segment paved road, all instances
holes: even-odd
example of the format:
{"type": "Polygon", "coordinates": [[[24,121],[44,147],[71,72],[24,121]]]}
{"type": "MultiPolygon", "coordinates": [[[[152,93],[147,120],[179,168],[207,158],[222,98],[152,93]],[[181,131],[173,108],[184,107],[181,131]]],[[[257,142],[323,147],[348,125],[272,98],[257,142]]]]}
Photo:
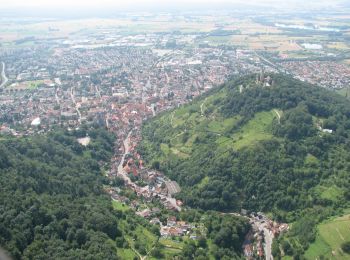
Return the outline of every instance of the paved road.
{"type": "Polygon", "coordinates": [[[274,236],[273,235],[266,227],[266,222],[264,221],[263,223],[261,220],[257,220],[253,218],[250,220],[253,220],[255,226],[256,225],[258,229],[258,230],[263,231],[264,235],[264,239],[265,241],[264,245],[265,257],[266,260],[273,260],[272,251],[272,245],[274,236]]]}
{"type": "Polygon", "coordinates": [[[273,260],[272,251],[272,245],[274,237],[272,232],[267,229],[266,226],[266,222],[264,221],[259,220],[255,218],[250,218],[242,215],[238,213],[223,213],[221,214],[226,214],[233,215],[238,217],[242,217],[250,219],[253,223],[252,225],[256,226],[257,229],[264,232],[264,241],[265,239],[264,248],[266,258],[264,259],[269,260],[273,260]]]}
{"type": "Polygon", "coordinates": [[[2,66],[1,77],[1,83],[0,88],[4,87],[7,83],[8,82],[8,78],[6,77],[5,68],[5,64],[6,63],[2,62],[2,66]]]}
{"type": "Polygon", "coordinates": [[[273,257],[271,251],[272,251],[273,235],[267,228],[263,228],[265,238],[264,251],[265,249],[266,260],[273,260],[273,257]]]}

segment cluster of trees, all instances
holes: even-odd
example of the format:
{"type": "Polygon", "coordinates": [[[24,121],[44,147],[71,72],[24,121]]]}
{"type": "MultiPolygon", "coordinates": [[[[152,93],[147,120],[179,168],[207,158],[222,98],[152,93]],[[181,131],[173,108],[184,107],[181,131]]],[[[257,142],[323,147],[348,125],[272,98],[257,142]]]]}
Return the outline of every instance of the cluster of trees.
{"type": "Polygon", "coordinates": [[[219,214],[218,212],[197,210],[186,210],[180,214],[183,220],[190,222],[203,223],[203,230],[205,234],[201,235],[196,242],[192,241],[186,242],[182,254],[183,259],[201,259],[205,260],[213,257],[216,259],[240,259],[241,257],[242,247],[245,237],[249,230],[250,226],[247,219],[237,217],[230,215],[219,214]],[[212,242],[209,248],[208,241],[212,242]]]}
{"type": "Polygon", "coordinates": [[[344,252],[348,254],[350,254],[350,241],[345,241],[347,242],[343,242],[341,246],[341,247],[343,251],[344,252]]]}
{"type": "MultiPolygon", "coordinates": [[[[314,237],[314,230],[316,223],[323,219],[315,216],[326,217],[349,205],[350,169],[350,104],[346,99],[333,92],[296,80],[284,75],[270,75],[275,83],[270,87],[263,87],[255,82],[256,75],[250,75],[227,83],[216,91],[225,91],[225,99],[214,98],[216,109],[224,118],[239,117],[228,131],[220,134],[226,136],[235,135],[256,113],[276,109],[283,111],[281,119],[276,119],[271,126],[272,138],[239,150],[230,149],[220,153],[216,134],[208,133],[194,139],[192,152],[188,158],[179,157],[172,153],[164,154],[159,147],[163,143],[168,144],[170,140],[182,132],[195,127],[191,125],[182,126],[173,129],[163,118],[166,114],[152,120],[143,127],[143,146],[140,150],[148,162],[156,162],[158,168],[180,183],[183,191],[178,195],[188,205],[206,210],[213,209],[220,211],[237,211],[243,208],[254,211],[272,212],[277,220],[291,222],[301,218],[302,226],[306,223],[312,229],[309,235],[305,235],[304,230],[295,228],[293,235],[307,246],[306,241],[312,241],[314,237]],[[323,185],[327,187],[334,186],[341,191],[336,199],[321,195],[316,188],[323,185]],[[327,134],[320,131],[320,127],[333,130],[333,134],[327,134]],[[301,217],[308,214],[317,221],[311,222],[301,217]],[[244,91],[240,94],[239,85],[244,85],[244,91]]],[[[190,107],[199,107],[203,100],[199,99],[190,107]]],[[[215,115],[210,112],[208,118],[215,115]]],[[[214,90],[210,95],[217,95],[214,90]]]]}
{"type": "Polygon", "coordinates": [[[115,138],[103,129],[92,129],[84,128],[79,132],[72,132],[56,131],[46,136],[41,135],[23,138],[8,138],[0,142],[0,245],[15,259],[117,259],[116,243],[112,241],[123,235],[118,225],[119,218],[112,209],[110,199],[102,190],[102,185],[107,182],[101,171],[101,162],[106,163],[112,149],[115,138]],[[92,139],[91,145],[84,147],[77,142],[76,138],[87,133],[92,139]]]}

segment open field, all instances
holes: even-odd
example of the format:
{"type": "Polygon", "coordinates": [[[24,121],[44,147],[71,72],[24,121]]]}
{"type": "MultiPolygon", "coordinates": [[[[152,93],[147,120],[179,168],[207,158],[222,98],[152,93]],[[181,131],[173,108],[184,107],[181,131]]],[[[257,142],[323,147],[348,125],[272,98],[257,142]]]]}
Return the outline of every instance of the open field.
{"type": "Polygon", "coordinates": [[[26,89],[32,90],[37,88],[42,84],[45,82],[42,80],[36,80],[34,81],[26,81],[13,84],[9,86],[8,87],[8,88],[13,89],[21,90],[26,89]]]}
{"type": "MultiPolygon", "coordinates": [[[[193,34],[203,33],[203,35],[199,37],[196,43],[207,43],[214,46],[225,44],[245,48],[257,50],[277,51],[284,54],[291,52],[304,50],[296,41],[307,42],[316,42],[323,41],[327,42],[330,38],[325,35],[303,35],[299,37],[288,35],[289,33],[272,25],[268,25],[255,22],[252,18],[235,17],[224,15],[220,16],[208,15],[203,15],[195,19],[187,19],[181,16],[163,16],[146,16],[136,20],[132,16],[128,17],[122,17],[111,19],[106,18],[102,19],[97,18],[68,20],[56,20],[36,21],[0,22],[0,43],[7,47],[16,48],[35,45],[35,41],[17,44],[13,41],[29,37],[35,37],[36,40],[52,38],[68,38],[85,37],[95,33],[100,34],[112,33],[112,34],[126,35],[163,32],[179,32],[193,34]],[[230,31],[239,31],[240,34],[223,36],[209,36],[202,38],[205,34],[218,29],[230,31]]],[[[331,16],[323,19],[310,20],[304,19],[285,20],[281,19],[277,22],[288,24],[290,23],[302,25],[308,22],[316,24],[320,26],[330,26],[331,16]]],[[[329,43],[328,48],[343,51],[349,50],[349,45],[342,41],[329,43]]]]}
{"type": "Polygon", "coordinates": [[[238,150],[245,147],[256,144],[257,142],[270,139],[273,136],[270,130],[271,125],[273,121],[277,116],[273,111],[268,112],[263,112],[257,113],[253,119],[252,119],[240,129],[240,131],[229,138],[225,137],[220,138],[217,142],[220,148],[226,149],[232,147],[238,150]]]}
{"type": "Polygon", "coordinates": [[[328,43],[327,48],[341,50],[350,50],[350,46],[347,44],[343,42],[333,42],[329,44],[328,43]]]}
{"type": "MultiPolygon", "coordinates": [[[[277,51],[286,54],[290,52],[296,52],[306,50],[297,42],[315,42],[326,41],[327,39],[320,35],[308,36],[301,37],[289,36],[286,34],[261,34],[257,35],[253,34],[242,33],[242,34],[229,35],[225,36],[210,36],[200,39],[199,43],[207,43],[214,46],[225,44],[228,45],[238,46],[255,50],[262,50],[277,51]]],[[[347,43],[339,42],[335,45],[331,45],[332,49],[337,48],[339,51],[343,50],[347,50],[347,43]]]]}
{"type": "Polygon", "coordinates": [[[342,243],[346,241],[350,241],[350,214],[344,216],[332,219],[318,225],[318,233],[315,241],[306,252],[307,259],[313,260],[322,255],[331,259],[341,260],[342,259],[350,259],[350,255],[346,254],[342,251],[340,247],[342,243]]]}

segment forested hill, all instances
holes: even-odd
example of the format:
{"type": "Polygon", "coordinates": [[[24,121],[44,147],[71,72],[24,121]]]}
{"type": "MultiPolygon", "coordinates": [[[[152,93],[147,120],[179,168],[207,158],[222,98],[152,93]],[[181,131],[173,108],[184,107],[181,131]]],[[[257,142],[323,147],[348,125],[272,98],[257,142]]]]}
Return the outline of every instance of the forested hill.
{"type": "Polygon", "coordinates": [[[238,211],[242,208],[257,211],[271,212],[278,219],[291,222],[306,212],[316,212],[318,217],[331,214],[336,210],[349,206],[350,192],[350,103],[344,98],[330,91],[296,80],[284,75],[257,76],[251,75],[230,82],[185,106],[158,116],[146,123],[143,128],[143,141],[140,150],[147,161],[152,163],[153,167],[159,168],[172,178],[178,181],[183,190],[180,195],[187,205],[204,209],[215,209],[221,211],[238,211]]]}
{"type": "Polygon", "coordinates": [[[296,80],[284,75],[272,75],[264,77],[252,75],[231,81],[183,107],[162,114],[148,121],[142,129],[143,140],[139,150],[147,161],[155,168],[160,168],[165,174],[178,181],[183,190],[179,196],[190,207],[223,211],[239,211],[244,209],[269,213],[277,220],[293,223],[291,231],[274,243],[273,252],[278,259],[281,247],[285,253],[299,257],[304,254],[310,243],[316,239],[316,224],[330,216],[340,214],[345,209],[350,207],[350,104],[348,100],[330,91],[296,80]]]}
{"type": "Polygon", "coordinates": [[[57,131],[47,136],[37,136],[21,138],[1,138],[0,145],[0,246],[8,251],[14,259],[117,259],[117,251],[114,239],[121,234],[118,224],[119,220],[113,210],[109,197],[103,194],[102,185],[106,181],[101,172],[101,163],[109,162],[113,149],[114,137],[103,129],[91,129],[78,132],[65,132],[57,131]],[[80,136],[84,136],[87,132],[91,138],[91,142],[86,148],[79,144],[76,139],[80,136]]]}

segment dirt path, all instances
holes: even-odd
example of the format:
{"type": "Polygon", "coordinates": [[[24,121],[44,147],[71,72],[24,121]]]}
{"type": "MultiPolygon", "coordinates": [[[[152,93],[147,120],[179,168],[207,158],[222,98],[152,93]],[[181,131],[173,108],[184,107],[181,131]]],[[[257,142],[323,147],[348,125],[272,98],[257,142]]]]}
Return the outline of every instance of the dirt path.
{"type": "Polygon", "coordinates": [[[278,110],[274,109],[273,111],[275,112],[278,118],[278,121],[280,125],[281,116],[278,110]]]}
{"type": "Polygon", "coordinates": [[[336,230],[338,234],[343,241],[345,241],[344,237],[343,237],[338,228],[336,228],[336,230]]]}

